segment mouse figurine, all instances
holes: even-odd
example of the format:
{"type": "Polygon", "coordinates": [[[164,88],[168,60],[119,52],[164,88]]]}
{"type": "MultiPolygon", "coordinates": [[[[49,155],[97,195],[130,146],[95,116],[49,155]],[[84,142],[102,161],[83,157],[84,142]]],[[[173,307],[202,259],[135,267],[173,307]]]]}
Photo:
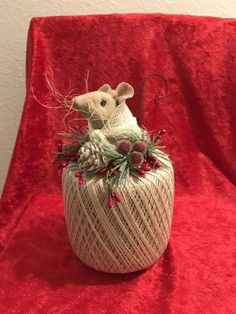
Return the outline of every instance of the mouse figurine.
{"type": "Polygon", "coordinates": [[[88,119],[88,123],[89,131],[100,130],[100,132],[96,132],[96,134],[102,134],[106,136],[106,138],[113,142],[117,140],[117,138],[127,138],[131,133],[140,135],[140,128],[138,127],[136,118],[132,114],[125,102],[129,98],[133,97],[134,93],[133,87],[129,84],[125,82],[121,82],[114,91],[109,84],[105,84],[96,91],[87,93],[76,97],[73,100],[73,108],[78,110],[84,117],[88,119]]]}
{"type": "Polygon", "coordinates": [[[165,132],[164,130],[151,133],[139,126],[136,119],[127,106],[126,100],[134,96],[134,89],[129,83],[122,82],[113,90],[109,84],[105,84],[96,91],[77,96],[72,101],[72,107],[82,114],[88,120],[88,130],[84,135],[65,133],[61,134],[71,139],[71,144],[65,144],[56,155],[54,162],[62,172],[62,185],[66,222],[71,245],[76,255],[86,264],[99,271],[115,273],[125,273],[140,270],[151,266],[163,253],[167,247],[171,226],[174,189],[174,182],[173,167],[168,155],[162,151],[161,140],[165,132]]]}

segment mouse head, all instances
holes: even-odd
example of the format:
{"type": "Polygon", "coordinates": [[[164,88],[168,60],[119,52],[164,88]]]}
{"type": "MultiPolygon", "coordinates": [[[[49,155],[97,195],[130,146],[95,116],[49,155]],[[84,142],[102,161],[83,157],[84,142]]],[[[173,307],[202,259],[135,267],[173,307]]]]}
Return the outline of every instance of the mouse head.
{"type": "Polygon", "coordinates": [[[78,96],[73,99],[73,108],[76,109],[90,121],[90,125],[95,129],[100,129],[104,126],[111,115],[118,105],[125,102],[126,99],[130,98],[134,95],[134,91],[132,86],[129,83],[121,82],[114,91],[111,88],[109,84],[105,84],[96,91],[87,93],[83,95],[78,96]]]}

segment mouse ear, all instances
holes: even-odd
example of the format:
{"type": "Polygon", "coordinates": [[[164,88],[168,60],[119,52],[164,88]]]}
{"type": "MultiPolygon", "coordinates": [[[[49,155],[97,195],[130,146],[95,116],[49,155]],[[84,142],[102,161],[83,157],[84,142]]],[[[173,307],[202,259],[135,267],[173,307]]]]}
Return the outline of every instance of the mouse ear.
{"type": "Polygon", "coordinates": [[[101,86],[98,90],[99,91],[106,92],[107,93],[111,93],[112,90],[109,84],[105,84],[101,86]]]}
{"type": "Polygon", "coordinates": [[[133,87],[129,84],[125,82],[121,82],[117,87],[115,91],[116,95],[116,98],[119,104],[126,99],[133,97],[134,93],[134,91],[133,87]]]}

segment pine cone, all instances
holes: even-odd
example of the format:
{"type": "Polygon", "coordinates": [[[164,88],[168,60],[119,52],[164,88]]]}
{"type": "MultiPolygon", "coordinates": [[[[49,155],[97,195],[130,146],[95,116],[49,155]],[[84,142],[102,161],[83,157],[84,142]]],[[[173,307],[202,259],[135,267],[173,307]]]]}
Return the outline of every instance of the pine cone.
{"type": "Polygon", "coordinates": [[[78,157],[79,157],[78,161],[82,171],[89,172],[95,172],[106,165],[106,159],[103,155],[102,152],[101,147],[94,143],[90,142],[86,142],[80,149],[78,152],[78,157]]]}

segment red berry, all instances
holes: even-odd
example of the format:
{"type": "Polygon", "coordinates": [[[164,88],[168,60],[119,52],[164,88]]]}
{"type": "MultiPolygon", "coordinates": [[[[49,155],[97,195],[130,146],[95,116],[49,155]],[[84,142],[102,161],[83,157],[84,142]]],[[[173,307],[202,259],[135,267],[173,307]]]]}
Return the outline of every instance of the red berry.
{"type": "Polygon", "coordinates": [[[84,179],[81,175],[79,178],[79,184],[82,185],[84,183],[84,179]]]}
{"type": "Polygon", "coordinates": [[[130,151],[132,147],[132,145],[130,141],[128,140],[122,140],[124,141],[120,141],[117,146],[117,148],[118,152],[122,154],[123,155],[127,155],[130,151]]]}
{"type": "Polygon", "coordinates": [[[137,169],[136,170],[136,171],[139,175],[144,176],[145,176],[145,172],[146,173],[143,169],[139,168],[137,169]]]}
{"type": "Polygon", "coordinates": [[[141,152],[137,152],[136,151],[132,152],[129,156],[129,162],[134,166],[138,166],[142,164],[144,160],[143,156],[141,152]]]}
{"type": "Polygon", "coordinates": [[[150,162],[156,162],[157,161],[157,157],[153,155],[149,155],[149,158],[150,162]]]}
{"type": "Polygon", "coordinates": [[[157,161],[154,163],[154,167],[157,168],[161,167],[161,163],[158,161],[157,161]]]}
{"type": "Polygon", "coordinates": [[[113,204],[113,201],[112,194],[109,194],[107,203],[108,207],[108,208],[112,208],[113,204]]]}
{"type": "Polygon", "coordinates": [[[61,152],[62,150],[63,145],[61,143],[57,145],[58,151],[61,152]]]}
{"type": "Polygon", "coordinates": [[[106,167],[102,168],[100,170],[101,175],[102,174],[106,174],[108,170],[108,168],[106,167]]]}
{"type": "Polygon", "coordinates": [[[121,202],[121,200],[122,200],[120,195],[116,192],[114,190],[113,195],[117,202],[121,202]]]}
{"type": "Polygon", "coordinates": [[[62,161],[62,168],[64,168],[68,166],[69,162],[68,161],[64,161],[63,163],[62,161]]]}
{"type": "Polygon", "coordinates": [[[140,140],[138,141],[136,141],[133,145],[133,146],[132,150],[135,151],[140,152],[144,152],[146,149],[146,145],[144,141],[140,140]]]}
{"type": "Polygon", "coordinates": [[[146,165],[147,164],[147,160],[145,159],[144,158],[143,165],[146,165]]]}
{"type": "Polygon", "coordinates": [[[57,165],[57,169],[60,170],[62,169],[62,163],[60,161],[57,165]]]}
{"type": "Polygon", "coordinates": [[[117,169],[116,171],[115,169],[111,174],[113,177],[117,175],[118,173],[117,169]]]}
{"type": "Polygon", "coordinates": [[[168,132],[164,129],[160,131],[159,134],[161,136],[167,133],[168,132]]]}
{"type": "Polygon", "coordinates": [[[76,172],[78,173],[75,173],[75,177],[79,177],[77,178],[81,177],[81,173],[80,172],[76,172]]]}
{"type": "Polygon", "coordinates": [[[150,171],[151,169],[152,168],[148,165],[144,165],[140,168],[145,171],[150,171]]]}

